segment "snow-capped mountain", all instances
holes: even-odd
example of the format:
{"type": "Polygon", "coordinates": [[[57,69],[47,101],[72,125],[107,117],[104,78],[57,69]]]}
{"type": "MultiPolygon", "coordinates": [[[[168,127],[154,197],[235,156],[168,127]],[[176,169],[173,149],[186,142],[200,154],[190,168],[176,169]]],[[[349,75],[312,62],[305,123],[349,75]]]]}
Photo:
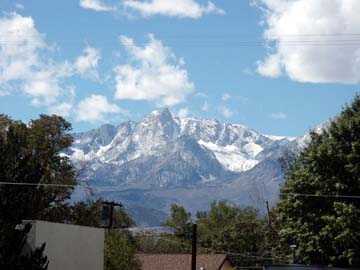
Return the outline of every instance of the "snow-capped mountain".
{"type": "Polygon", "coordinates": [[[183,118],[173,117],[168,108],[152,112],[141,122],[126,122],[116,126],[107,124],[87,132],[74,134],[74,144],[65,154],[69,156],[80,171],[80,178],[93,186],[111,187],[100,192],[102,196],[115,198],[126,202],[131,205],[146,203],[149,207],[166,211],[170,203],[176,202],[187,205],[194,211],[207,207],[211,200],[220,199],[226,199],[235,203],[251,204],[251,193],[264,189],[261,193],[272,192],[268,197],[275,198],[282,180],[282,175],[277,160],[287,151],[297,152],[306,141],[306,137],[292,138],[264,135],[248,127],[237,124],[225,124],[217,121],[192,117],[183,118]],[[202,198],[195,203],[192,194],[203,194],[202,198]]]}
{"type": "MultiPolygon", "coordinates": [[[[125,168],[137,166],[139,164],[152,163],[151,167],[152,171],[157,163],[177,159],[177,165],[183,164],[184,169],[187,165],[187,170],[195,170],[194,174],[189,174],[190,180],[210,181],[224,175],[228,172],[237,173],[249,170],[261,161],[258,155],[265,150],[280,142],[283,144],[290,143],[292,139],[267,136],[261,134],[250,128],[236,124],[223,124],[215,120],[211,120],[192,118],[174,118],[168,109],[152,112],[140,123],[130,122],[122,123],[117,127],[107,124],[102,126],[98,129],[74,135],[76,141],[67,154],[77,163],[86,164],[87,168],[95,172],[105,167],[111,168],[120,176],[125,179],[130,177],[123,175],[122,166],[129,174],[134,173],[125,168]]],[[[124,180],[112,174],[111,178],[114,183],[119,183],[124,180]]]]}

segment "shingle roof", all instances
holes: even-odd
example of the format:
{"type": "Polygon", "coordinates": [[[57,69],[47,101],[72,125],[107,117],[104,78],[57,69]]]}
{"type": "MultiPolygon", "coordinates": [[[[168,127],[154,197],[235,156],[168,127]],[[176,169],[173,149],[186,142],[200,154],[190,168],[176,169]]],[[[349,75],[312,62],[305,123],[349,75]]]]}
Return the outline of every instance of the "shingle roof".
{"type": "MultiPolygon", "coordinates": [[[[137,254],[136,257],[139,261],[142,267],[141,270],[186,270],[191,269],[191,254],[137,254]]],[[[197,255],[197,260],[196,269],[201,269],[202,266],[206,270],[219,270],[227,258],[227,256],[223,254],[205,254],[203,255],[197,255]]]]}

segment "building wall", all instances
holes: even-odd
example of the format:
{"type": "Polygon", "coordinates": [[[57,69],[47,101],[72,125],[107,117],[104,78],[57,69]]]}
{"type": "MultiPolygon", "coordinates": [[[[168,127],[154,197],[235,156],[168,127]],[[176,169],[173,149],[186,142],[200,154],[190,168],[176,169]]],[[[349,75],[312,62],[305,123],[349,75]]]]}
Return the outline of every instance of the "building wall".
{"type": "Polygon", "coordinates": [[[42,243],[46,242],[45,253],[50,261],[48,270],[103,270],[104,258],[104,230],[96,228],[81,226],[47,222],[41,221],[29,221],[33,225],[28,237],[28,243],[31,248],[42,246],[42,243]]]}

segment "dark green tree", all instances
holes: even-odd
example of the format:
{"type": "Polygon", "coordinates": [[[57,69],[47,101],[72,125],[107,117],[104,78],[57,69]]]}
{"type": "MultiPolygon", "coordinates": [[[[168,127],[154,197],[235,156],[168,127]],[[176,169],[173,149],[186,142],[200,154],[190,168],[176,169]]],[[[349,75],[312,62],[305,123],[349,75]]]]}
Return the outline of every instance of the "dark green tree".
{"type": "Polygon", "coordinates": [[[102,200],[103,199],[99,199],[94,201],[93,200],[83,201],[78,202],[70,206],[70,211],[69,218],[68,222],[72,224],[79,225],[95,227],[99,227],[102,225],[101,222],[102,200]]]}
{"type": "Polygon", "coordinates": [[[280,243],[290,255],[289,245],[293,244],[297,245],[297,257],[299,263],[314,264],[329,264],[341,266],[360,266],[360,199],[345,196],[360,196],[360,97],[356,96],[351,105],[345,106],[339,116],[320,132],[311,132],[311,139],[307,146],[296,159],[288,163],[286,174],[286,183],[280,192],[290,194],[309,194],[324,195],[319,197],[288,195],[282,196],[277,207],[278,219],[281,225],[280,236],[280,243]]]}
{"type": "MultiPolygon", "coordinates": [[[[72,138],[68,133],[71,129],[71,125],[60,117],[41,115],[39,119],[33,120],[26,124],[20,121],[15,121],[5,115],[0,115],[0,182],[4,182],[0,187],[0,244],[2,252],[0,256],[0,263],[1,269],[47,269],[47,259],[42,255],[45,245],[38,249],[22,254],[26,240],[26,236],[30,229],[29,224],[22,228],[17,226],[24,220],[33,219],[41,219],[45,220],[50,217],[55,218],[51,213],[65,205],[65,200],[70,198],[73,187],[76,183],[75,172],[68,158],[59,154],[72,144],[72,138]],[[46,186],[42,184],[51,184],[46,186]]],[[[63,211],[57,211],[57,215],[62,215],[63,211]]],[[[65,217],[55,217],[60,219],[65,217]]]]}
{"type": "Polygon", "coordinates": [[[140,268],[139,263],[136,259],[135,254],[135,242],[133,238],[129,232],[125,230],[120,231],[113,229],[106,233],[105,241],[104,264],[104,270],[139,270],[140,268]]]}
{"type": "MultiPolygon", "coordinates": [[[[209,211],[199,211],[196,215],[196,222],[198,226],[198,244],[204,248],[199,248],[199,252],[205,253],[212,252],[224,252],[260,254],[264,253],[265,241],[265,224],[264,219],[259,217],[256,209],[249,207],[243,209],[237,206],[228,205],[226,201],[212,202],[209,211]]],[[[178,242],[177,246],[179,247],[183,244],[182,250],[189,251],[189,244],[191,244],[191,240],[192,226],[191,213],[187,212],[182,206],[173,205],[171,208],[171,218],[163,224],[173,229],[175,238],[173,239],[167,235],[167,240],[176,241],[178,242]]],[[[162,239],[166,240],[166,236],[163,234],[162,239]]]]}
{"type": "Polygon", "coordinates": [[[21,220],[28,219],[46,219],[49,212],[53,209],[63,205],[66,199],[69,199],[73,189],[72,185],[76,185],[75,172],[70,161],[67,157],[59,154],[72,145],[72,138],[68,133],[71,129],[71,125],[61,117],[41,115],[39,119],[33,120],[28,124],[13,120],[6,116],[0,115],[0,176],[1,182],[7,182],[14,183],[14,185],[0,185],[0,222],[18,224],[21,220]],[[44,186],[41,184],[50,184],[54,186],[44,186]],[[69,185],[67,187],[53,185],[69,185]],[[23,182],[28,185],[22,185],[23,182]]]}
{"type": "Polygon", "coordinates": [[[11,224],[0,224],[0,269],[15,270],[46,270],[49,263],[47,257],[43,255],[45,244],[40,247],[33,250],[28,249],[26,245],[27,235],[31,229],[31,224],[26,224],[23,226],[17,226],[15,230],[11,224]]]}
{"type": "MultiPolygon", "coordinates": [[[[95,227],[103,227],[108,224],[108,220],[102,220],[103,200],[101,197],[96,200],[90,200],[77,202],[67,208],[69,209],[67,222],[72,224],[79,225],[95,227]]],[[[113,220],[113,228],[127,228],[135,225],[134,221],[126,212],[125,208],[121,207],[114,207],[113,220]]]]}
{"type": "Polygon", "coordinates": [[[184,207],[173,204],[170,209],[171,214],[170,215],[170,219],[163,223],[163,225],[167,227],[172,228],[175,236],[178,236],[185,239],[189,239],[191,238],[192,228],[191,213],[186,211],[184,207]]]}
{"type": "Polygon", "coordinates": [[[256,209],[249,207],[243,209],[237,206],[231,206],[226,203],[226,201],[212,202],[209,212],[197,212],[198,236],[199,242],[201,246],[209,248],[215,252],[218,251],[225,251],[244,254],[260,254],[263,252],[264,240],[264,221],[258,217],[258,212],[256,209]]]}

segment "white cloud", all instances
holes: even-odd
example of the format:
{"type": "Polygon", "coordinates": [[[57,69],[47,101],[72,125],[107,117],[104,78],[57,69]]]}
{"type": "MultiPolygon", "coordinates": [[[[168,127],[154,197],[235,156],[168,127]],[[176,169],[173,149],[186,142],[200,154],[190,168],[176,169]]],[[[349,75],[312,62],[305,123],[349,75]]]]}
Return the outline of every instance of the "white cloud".
{"type": "Polygon", "coordinates": [[[73,103],[69,102],[64,102],[59,104],[58,104],[49,108],[48,112],[51,114],[53,114],[61,116],[66,117],[70,115],[71,115],[73,108],[73,103]]]}
{"type": "Polygon", "coordinates": [[[19,9],[23,10],[24,9],[24,5],[20,3],[16,3],[15,6],[18,10],[19,9]]]}
{"type": "Polygon", "coordinates": [[[48,105],[54,103],[59,95],[61,90],[59,85],[58,80],[53,71],[40,71],[32,74],[32,78],[26,80],[23,87],[23,91],[27,94],[33,97],[32,104],[36,106],[44,104],[48,105]]]}
{"type": "Polygon", "coordinates": [[[135,0],[124,0],[123,3],[124,7],[139,12],[142,16],[147,17],[157,15],[161,15],[174,17],[185,18],[198,18],[206,14],[212,13],[219,14],[223,14],[226,12],[224,10],[217,7],[210,1],[205,5],[200,4],[194,0],[135,0]]]}
{"type": "Polygon", "coordinates": [[[230,109],[226,107],[222,107],[221,110],[222,115],[227,118],[228,118],[234,115],[234,112],[230,110],[230,109]]]}
{"type": "Polygon", "coordinates": [[[227,93],[225,93],[224,95],[223,93],[222,100],[222,101],[226,101],[230,99],[231,97],[232,96],[227,93]]]}
{"type": "Polygon", "coordinates": [[[76,119],[79,121],[104,121],[104,114],[113,113],[121,113],[124,111],[115,104],[109,102],[106,96],[98,95],[91,95],[90,97],[86,98],[80,102],[77,108],[77,112],[76,119]]]}
{"type": "Polygon", "coordinates": [[[67,84],[66,79],[73,76],[78,75],[85,77],[97,77],[97,67],[100,56],[99,50],[94,48],[88,47],[84,50],[84,55],[77,58],[73,64],[68,61],[58,62],[52,59],[51,54],[51,47],[45,43],[44,36],[37,31],[34,21],[31,17],[25,17],[16,13],[9,13],[0,18],[0,34],[7,38],[0,38],[0,95],[9,95],[13,93],[20,92],[31,98],[31,104],[35,106],[47,106],[48,111],[54,113],[60,111],[62,115],[66,115],[65,109],[69,108],[69,105],[65,106],[65,104],[72,104],[75,93],[75,88],[67,84]]]}
{"type": "Polygon", "coordinates": [[[98,64],[101,58],[100,51],[101,50],[91,47],[87,46],[84,50],[84,55],[78,57],[74,63],[74,68],[76,72],[83,76],[90,77],[88,78],[98,79],[99,76],[97,70],[98,64]]]}
{"type": "Polygon", "coordinates": [[[209,106],[207,101],[205,101],[202,106],[201,109],[202,111],[207,112],[209,111],[209,106]]]}
{"type": "Polygon", "coordinates": [[[270,48],[268,56],[263,60],[258,62],[258,72],[264,76],[277,77],[284,73],[293,81],[320,83],[358,83],[360,79],[360,46],[352,34],[357,33],[360,26],[360,1],[356,0],[291,0],[256,0],[265,16],[265,27],[264,38],[269,42],[270,48]]]}
{"type": "Polygon", "coordinates": [[[277,78],[281,76],[282,75],[282,71],[280,55],[278,54],[271,54],[273,55],[268,55],[265,61],[257,61],[257,65],[258,65],[257,71],[261,74],[268,77],[277,78]]]}
{"type": "Polygon", "coordinates": [[[115,67],[116,79],[116,88],[115,99],[148,100],[154,101],[159,106],[172,106],[180,103],[185,100],[187,95],[194,91],[194,83],[189,80],[187,71],[181,65],[169,48],[164,46],[161,41],[157,40],[151,33],[149,36],[149,43],[142,47],[135,45],[133,39],[123,36],[121,37],[121,41],[127,53],[131,60],[131,63],[115,67]]]}
{"type": "Polygon", "coordinates": [[[198,92],[194,95],[200,97],[201,97],[205,99],[209,98],[208,97],[208,95],[202,92],[198,92]]]}
{"type": "Polygon", "coordinates": [[[179,110],[177,114],[178,117],[181,118],[185,118],[189,116],[190,112],[188,108],[183,108],[179,110]]]}
{"type": "Polygon", "coordinates": [[[286,117],[288,116],[284,113],[280,113],[282,112],[278,113],[273,113],[268,115],[269,118],[274,119],[280,119],[280,120],[288,118],[286,117]]]}
{"type": "Polygon", "coordinates": [[[82,8],[89,9],[97,11],[114,11],[115,9],[115,7],[110,6],[103,2],[105,1],[101,0],[80,0],[80,5],[82,8]]]}
{"type": "Polygon", "coordinates": [[[32,17],[24,17],[15,13],[11,13],[0,19],[0,34],[6,38],[0,38],[0,87],[6,87],[11,92],[11,83],[16,82],[20,83],[21,90],[26,94],[34,98],[32,103],[37,105],[42,102],[48,104],[55,101],[60,91],[60,87],[58,83],[58,79],[54,73],[56,69],[52,65],[44,63],[41,57],[41,53],[48,48],[42,36],[36,29],[32,17]]]}

